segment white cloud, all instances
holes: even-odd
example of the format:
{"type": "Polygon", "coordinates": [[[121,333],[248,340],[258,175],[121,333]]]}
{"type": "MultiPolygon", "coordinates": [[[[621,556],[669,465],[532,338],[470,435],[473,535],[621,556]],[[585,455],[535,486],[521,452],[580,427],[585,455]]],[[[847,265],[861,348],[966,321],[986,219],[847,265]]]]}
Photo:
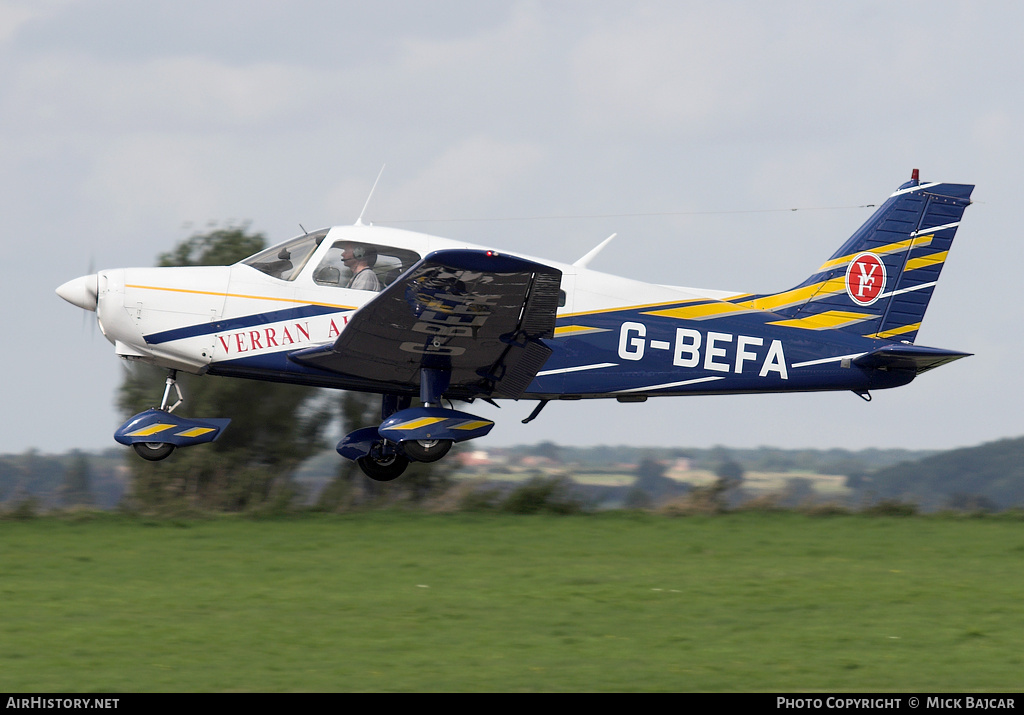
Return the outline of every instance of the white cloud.
{"type": "Polygon", "coordinates": [[[75,0],[36,0],[24,1],[0,0],[0,45],[10,40],[24,27],[32,21],[53,16],[64,6],[68,5],[75,0]]]}
{"type": "Polygon", "coordinates": [[[0,4],[0,43],[8,41],[17,31],[20,27],[33,18],[35,14],[31,8],[25,5],[6,2],[0,4]]]}
{"type": "Polygon", "coordinates": [[[572,65],[581,121],[597,129],[635,135],[638,128],[702,142],[710,138],[802,139],[811,136],[848,139],[881,126],[920,124],[921,113],[947,109],[942,101],[969,80],[959,56],[941,39],[952,18],[969,17],[963,8],[938,7],[924,15],[908,4],[895,7],[855,3],[839,8],[817,4],[692,3],[606,16],[573,48],[572,65]]]}
{"type": "Polygon", "coordinates": [[[136,232],[148,228],[165,232],[168,227],[176,228],[183,219],[217,218],[223,205],[223,179],[208,170],[210,155],[219,150],[212,143],[197,142],[195,138],[183,138],[159,134],[145,135],[137,134],[107,145],[94,156],[92,169],[82,188],[84,195],[100,208],[112,233],[136,232]]]}
{"type": "Polygon", "coordinates": [[[760,28],[744,13],[732,6],[720,6],[712,11],[672,13],[671,22],[659,13],[640,13],[631,17],[608,18],[574,48],[572,60],[573,77],[582,106],[581,112],[586,122],[599,126],[626,124],[636,127],[689,131],[700,130],[746,111],[758,93],[759,66],[748,61],[749,54],[736,51],[742,47],[755,54],[764,47],[760,28]]]}
{"type": "MultiPolygon", "coordinates": [[[[534,170],[544,157],[544,151],[539,146],[530,143],[501,141],[479,134],[460,141],[441,152],[413,178],[392,188],[387,184],[393,180],[385,171],[383,185],[375,196],[367,214],[367,220],[444,218],[463,217],[493,205],[534,170]]],[[[364,179],[347,179],[339,183],[328,193],[327,204],[332,207],[353,205],[353,194],[359,197],[357,203],[361,207],[370,186],[371,176],[364,179]]],[[[401,174],[399,169],[392,176],[401,174]]]]}
{"type": "Polygon", "coordinates": [[[308,109],[308,103],[316,94],[317,76],[301,69],[266,62],[237,67],[206,58],[185,56],[155,59],[139,64],[110,62],[82,56],[48,55],[22,63],[5,95],[7,122],[35,130],[48,126],[58,130],[99,131],[152,130],[156,128],[172,128],[178,131],[199,128],[244,128],[260,126],[308,109]]]}

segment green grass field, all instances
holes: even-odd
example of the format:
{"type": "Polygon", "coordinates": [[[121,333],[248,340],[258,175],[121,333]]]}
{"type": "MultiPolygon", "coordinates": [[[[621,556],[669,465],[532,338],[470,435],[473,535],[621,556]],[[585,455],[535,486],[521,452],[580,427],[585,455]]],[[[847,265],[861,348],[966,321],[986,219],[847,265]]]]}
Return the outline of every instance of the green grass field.
{"type": "Polygon", "coordinates": [[[109,516],[79,522],[54,518],[0,522],[0,691],[173,691],[1019,691],[1024,685],[1024,521],[994,518],[840,516],[825,518],[779,513],[680,518],[618,513],[585,516],[437,515],[381,512],[257,521],[235,518],[176,522],[109,516]]]}

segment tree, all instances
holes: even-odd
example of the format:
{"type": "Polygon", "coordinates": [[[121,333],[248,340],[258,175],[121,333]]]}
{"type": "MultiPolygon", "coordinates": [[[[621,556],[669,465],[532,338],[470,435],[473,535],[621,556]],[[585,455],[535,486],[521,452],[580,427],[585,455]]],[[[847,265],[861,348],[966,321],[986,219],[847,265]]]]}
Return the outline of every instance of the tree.
{"type": "Polygon", "coordinates": [[[558,463],[562,462],[561,453],[561,448],[556,444],[550,441],[542,441],[530,450],[533,455],[549,459],[551,462],[558,463]]]}
{"type": "Polygon", "coordinates": [[[732,459],[725,459],[716,466],[714,472],[719,481],[720,481],[729,488],[733,488],[738,486],[742,483],[744,475],[744,470],[741,464],[732,459]]]}
{"type": "Polygon", "coordinates": [[[204,234],[195,234],[179,244],[171,251],[159,255],[157,265],[162,267],[185,266],[207,266],[230,265],[262,250],[266,245],[265,237],[260,233],[248,233],[248,223],[243,225],[216,229],[204,234]]]}
{"type": "Polygon", "coordinates": [[[645,507],[664,498],[677,495],[687,488],[665,475],[669,467],[663,461],[645,457],[638,464],[636,470],[636,478],[626,501],[628,507],[645,507]]]}
{"type": "Polygon", "coordinates": [[[726,510],[730,501],[729,494],[743,483],[744,470],[741,464],[732,458],[724,448],[715,447],[720,460],[714,470],[716,481],[711,485],[707,489],[711,503],[720,511],[726,510]]]}
{"type": "MultiPolygon", "coordinates": [[[[183,500],[203,508],[239,510],[273,501],[279,504],[288,504],[296,492],[290,476],[302,461],[323,447],[322,435],[336,413],[328,397],[321,390],[282,384],[179,374],[178,381],[186,401],[179,409],[185,414],[198,417],[232,417],[232,422],[216,443],[178,450],[168,459],[157,463],[131,459],[133,494],[143,507],[156,507],[183,500]]],[[[158,264],[164,266],[228,265],[259,251],[266,245],[262,234],[248,232],[248,226],[222,228],[191,236],[172,250],[159,256],[158,264]]],[[[163,391],[165,370],[136,362],[128,367],[117,400],[126,417],[158,404],[163,391]]]]}

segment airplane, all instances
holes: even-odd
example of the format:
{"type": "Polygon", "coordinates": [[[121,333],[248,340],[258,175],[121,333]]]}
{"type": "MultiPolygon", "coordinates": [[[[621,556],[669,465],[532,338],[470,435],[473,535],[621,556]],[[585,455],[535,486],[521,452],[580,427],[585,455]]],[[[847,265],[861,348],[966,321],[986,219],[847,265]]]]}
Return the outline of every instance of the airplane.
{"type": "Polygon", "coordinates": [[[453,401],[537,400],[528,423],[552,400],[611,399],[631,403],[664,396],[849,390],[869,401],[870,391],[906,385],[919,374],[971,354],[917,345],[914,341],[974,186],[920,181],[918,169],[900,186],[846,242],[797,286],[777,293],[753,294],[650,284],[591,270],[587,266],[612,236],[573,264],[563,264],[410,231],[357,223],[307,232],[229,266],[113,269],[74,279],[56,289],[61,298],[96,315],[101,330],[119,357],[168,369],[161,405],[131,417],[113,436],[148,460],[163,460],[177,448],[215,441],[231,419],[187,418],[173,412],[182,402],[178,371],[381,394],[381,423],[352,431],[337,444],[339,455],[356,462],[369,478],[385,482],[400,477],[410,462],[432,462],[444,457],[454,443],[483,437],[495,423],[453,407],[453,401]]]}

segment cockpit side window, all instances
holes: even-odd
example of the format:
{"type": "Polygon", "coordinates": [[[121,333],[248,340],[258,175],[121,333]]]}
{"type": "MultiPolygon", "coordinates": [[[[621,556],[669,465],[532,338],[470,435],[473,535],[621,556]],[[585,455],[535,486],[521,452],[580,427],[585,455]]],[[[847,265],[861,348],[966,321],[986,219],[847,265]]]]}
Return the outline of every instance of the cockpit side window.
{"type": "Polygon", "coordinates": [[[326,236],[329,229],[324,229],[295,238],[281,245],[270,248],[246,259],[241,262],[273,277],[288,281],[294,280],[310,257],[326,236]]]}
{"type": "Polygon", "coordinates": [[[420,255],[412,251],[379,244],[339,240],[332,245],[324,258],[313,273],[313,281],[319,285],[346,288],[356,290],[379,291],[391,284],[395,279],[420,259],[420,255]]]}

